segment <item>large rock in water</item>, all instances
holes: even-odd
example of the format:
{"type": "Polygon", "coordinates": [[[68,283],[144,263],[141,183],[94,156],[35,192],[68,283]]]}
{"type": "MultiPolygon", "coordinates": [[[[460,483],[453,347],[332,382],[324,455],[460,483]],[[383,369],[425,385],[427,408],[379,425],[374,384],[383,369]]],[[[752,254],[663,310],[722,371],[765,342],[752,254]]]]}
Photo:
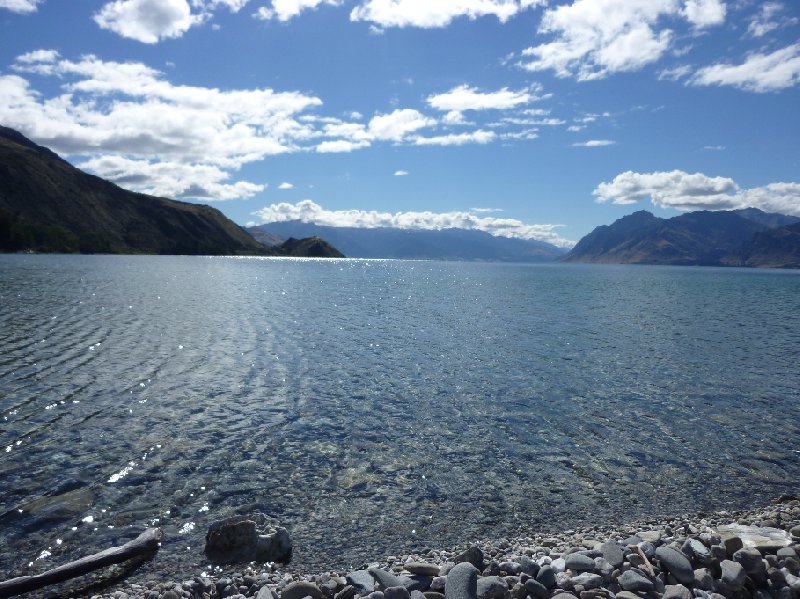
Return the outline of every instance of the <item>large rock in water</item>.
{"type": "Polygon", "coordinates": [[[279,562],[286,563],[291,559],[292,551],[292,541],[286,529],[278,527],[267,534],[262,534],[257,527],[257,520],[264,521],[263,515],[253,516],[236,516],[212,523],[206,535],[205,555],[213,562],[221,564],[256,561],[261,562],[279,562]]]}

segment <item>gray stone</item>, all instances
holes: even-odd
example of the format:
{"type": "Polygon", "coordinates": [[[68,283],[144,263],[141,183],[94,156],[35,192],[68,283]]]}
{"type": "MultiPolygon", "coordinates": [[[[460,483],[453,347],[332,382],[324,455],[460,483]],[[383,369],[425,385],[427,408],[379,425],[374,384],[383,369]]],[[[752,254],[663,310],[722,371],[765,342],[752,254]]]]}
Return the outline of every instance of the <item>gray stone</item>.
{"type": "Polygon", "coordinates": [[[677,581],[683,584],[691,585],[694,581],[694,571],[688,559],[682,553],[671,547],[663,546],[656,549],[656,555],[661,565],[661,569],[669,571],[677,581]]]}
{"type": "Polygon", "coordinates": [[[437,576],[432,579],[431,583],[430,590],[436,592],[440,592],[444,591],[446,584],[447,576],[437,576]]]}
{"type": "Polygon", "coordinates": [[[525,587],[529,595],[535,599],[549,599],[549,592],[547,588],[542,584],[536,580],[530,579],[525,582],[525,587]]]}
{"type": "Polygon", "coordinates": [[[743,548],[754,548],[761,551],[774,553],[778,549],[790,545],[791,541],[790,534],[778,528],[750,526],[735,524],[719,526],[718,531],[724,542],[728,538],[737,537],[741,540],[743,548]]]}
{"type": "Polygon", "coordinates": [[[692,599],[694,594],[685,586],[681,584],[677,584],[675,585],[666,585],[661,599],[692,599]]]}
{"type": "Polygon", "coordinates": [[[528,594],[527,590],[524,585],[518,582],[513,585],[510,592],[513,599],[526,599],[528,594]]]}
{"type": "Polygon", "coordinates": [[[618,580],[619,584],[624,590],[634,592],[641,591],[648,592],[654,590],[654,583],[638,570],[632,569],[623,573],[618,580]]]}
{"type": "Polygon", "coordinates": [[[376,567],[372,567],[368,569],[369,574],[373,577],[377,584],[379,590],[384,590],[391,587],[404,586],[400,578],[385,570],[376,567]]]}
{"type": "Polygon", "coordinates": [[[788,572],[785,572],[785,582],[791,589],[797,593],[800,593],[800,577],[794,575],[788,572]]]}
{"type": "Polygon", "coordinates": [[[410,599],[410,594],[407,588],[403,586],[394,586],[383,589],[384,599],[410,599]]]}
{"type": "Polygon", "coordinates": [[[345,578],[348,585],[352,585],[360,594],[367,594],[372,592],[375,587],[375,580],[369,572],[368,570],[357,570],[347,574],[345,578]]]}
{"type": "Polygon", "coordinates": [[[439,566],[433,564],[422,562],[407,562],[404,566],[406,570],[407,570],[413,574],[425,576],[439,576],[439,566]]]}
{"type": "Polygon", "coordinates": [[[290,583],[283,588],[280,595],[282,599],[303,599],[306,597],[310,597],[313,599],[323,599],[323,595],[320,589],[313,583],[302,581],[296,581],[290,583]]]}
{"type": "Polygon", "coordinates": [[[641,551],[648,559],[652,560],[655,555],[655,547],[652,543],[645,541],[641,542],[637,546],[641,551]]]}
{"type": "Polygon", "coordinates": [[[556,574],[554,570],[549,566],[546,565],[541,567],[536,577],[536,580],[547,588],[551,589],[555,588],[556,584],[556,574]]]}
{"type": "Polygon", "coordinates": [[[785,547],[778,550],[776,555],[780,559],[784,559],[789,557],[797,559],[798,556],[794,548],[790,547],[785,547]]]}
{"type": "Polygon", "coordinates": [[[613,541],[609,541],[600,545],[600,550],[604,559],[610,563],[614,568],[618,568],[624,563],[624,554],[621,546],[613,541]]]}
{"type": "Polygon", "coordinates": [[[445,599],[477,599],[477,582],[479,571],[475,566],[468,562],[464,561],[456,564],[450,571],[447,576],[447,581],[445,591],[445,599]]]}
{"type": "Polygon", "coordinates": [[[603,579],[600,575],[589,572],[585,572],[572,578],[572,582],[573,586],[581,585],[584,590],[592,590],[601,587],[603,583],[603,579]]]}
{"type": "Polygon", "coordinates": [[[707,568],[701,568],[694,571],[695,587],[707,591],[714,591],[714,580],[707,568]]]}
{"type": "Polygon", "coordinates": [[[477,547],[468,547],[466,551],[453,558],[453,560],[456,564],[466,562],[471,564],[480,571],[484,570],[486,566],[483,552],[477,547]]]}
{"type": "Polygon", "coordinates": [[[556,573],[560,572],[564,572],[566,569],[566,561],[562,556],[561,558],[553,559],[550,564],[550,566],[556,573]]]}
{"type": "Polygon", "coordinates": [[[177,593],[173,590],[168,590],[161,595],[161,599],[182,599],[182,596],[177,593]]]}
{"type": "Polygon", "coordinates": [[[511,561],[507,560],[497,564],[500,570],[505,572],[510,575],[517,575],[520,571],[520,567],[518,563],[511,561]]]}
{"type": "Polygon", "coordinates": [[[384,593],[381,591],[373,591],[367,595],[367,599],[384,599],[384,593]]]}
{"type": "Polygon", "coordinates": [[[478,599],[505,599],[509,594],[509,589],[504,579],[494,576],[489,576],[487,577],[480,577],[477,582],[477,587],[476,587],[478,599]]]}
{"type": "Polygon", "coordinates": [[[540,567],[537,563],[532,560],[527,556],[522,556],[519,561],[520,572],[524,573],[534,578],[538,573],[540,567]]]}
{"type": "Polygon", "coordinates": [[[565,558],[565,567],[574,572],[590,572],[594,570],[595,564],[593,559],[585,555],[578,553],[572,553],[565,558]]]}
{"type": "Polygon", "coordinates": [[[712,556],[710,551],[703,543],[696,539],[688,539],[682,546],[681,551],[691,559],[695,559],[699,564],[706,565],[712,562],[712,556]]]}
{"type": "Polygon", "coordinates": [[[574,599],[577,597],[574,594],[562,591],[552,596],[552,599],[574,599]]]}
{"type": "Polygon", "coordinates": [[[651,543],[655,543],[661,540],[662,536],[662,532],[658,530],[653,531],[642,531],[637,533],[637,535],[642,541],[651,543]]]}
{"type": "Polygon", "coordinates": [[[267,534],[261,534],[257,526],[257,522],[265,522],[265,516],[258,514],[253,516],[237,516],[214,522],[210,526],[206,534],[205,551],[206,556],[214,563],[224,564],[253,561],[266,562],[288,562],[292,553],[292,542],[287,530],[279,528],[267,534]]]}
{"type": "Polygon", "coordinates": [[[739,563],[729,560],[724,560],[720,565],[722,574],[721,575],[721,579],[724,585],[731,591],[737,591],[741,589],[744,583],[746,576],[745,570],[739,563]]]}
{"type": "Polygon", "coordinates": [[[414,575],[410,576],[400,576],[399,579],[402,585],[409,591],[415,591],[415,590],[423,592],[429,589],[432,579],[430,576],[425,576],[414,575]]]}
{"type": "Polygon", "coordinates": [[[616,598],[619,599],[641,599],[641,597],[633,592],[623,590],[617,593],[616,594],[616,598]]]}
{"type": "Polygon", "coordinates": [[[423,592],[417,590],[413,590],[411,591],[410,592],[410,599],[425,599],[425,596],[423,592]]]}
{"type": "Polygon", "coordinates": [[[765,572],[765,566],[760,552],[754,548],[742,548],[734,553],[733,560],[741,564],[747,575],[756,575],[765,572]]]}
{"type": "Polygon", "coordinates": [[[794,537],[796,537],[800,538],[800,525],[794,525],[790,530],[790,534],[794,537]]]}
{"type": "Polygon", "coordinates": [[[595,566],[594,570],[600,573],[605,580],[609,580],[614,570],[614,568],[607,560],[602,557],[598,557],[594,559],[595,566]]]}
{"type": "Polygon", "coordinates": [[[572,590],[574,586],[572,582],[571,576],[565,572],[556,572],[556,586],[561,589],[566,590],[572,590]]]}
{"type": "Polygon", "coordinates": [[[424,598],[426,599],[445,599],[445,595],[443,593],[435,591],[427,591],[423,593],[424,598]]]}
{"type": "Polygon", "coordinates": [[[356,593],[356,590],[354,586],[348,584],[343,587],[339,592],[334,595],[334,599],[353,599],[356,593]]]}
{"type": "Polygon", "coordinates": [[[255,599],[272,599],[272,589],[264,585],[258,592],[255,599]]]}

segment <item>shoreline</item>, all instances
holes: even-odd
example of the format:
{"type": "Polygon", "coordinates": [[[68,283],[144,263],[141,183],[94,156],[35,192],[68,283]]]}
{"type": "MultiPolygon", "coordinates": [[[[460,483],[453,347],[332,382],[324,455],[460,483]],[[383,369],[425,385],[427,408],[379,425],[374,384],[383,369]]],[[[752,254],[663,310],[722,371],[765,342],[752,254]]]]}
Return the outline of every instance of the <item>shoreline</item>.
{"type": "Polygon", "coordinates": [[[109,580],[90,575],[76,581],[20,595],[24,597],[84,597],[96,599],[211,599],[219,597],[270,599],[353,599],[367,596],[371,599],[616,599],[746,599],[800,599],[800,500],[797,496],[783,496],[768,505],[747,509],[646,517],[621,525],[602,524],[549,533],[499,540],[485,540],[449,549],[430,549],[404,555],[379,556],[355,570],[301,573],[288,564],[236,564],[210,572],[188,572],[169,580],[150,580],[144,583],[130,583],[122,579],[100,588],[92,580],[109,580]],[[768,529],[774,538],[752,536],[758,529],[768,529]],[[480,569],[458,565],[471,562],[480,569]]]}

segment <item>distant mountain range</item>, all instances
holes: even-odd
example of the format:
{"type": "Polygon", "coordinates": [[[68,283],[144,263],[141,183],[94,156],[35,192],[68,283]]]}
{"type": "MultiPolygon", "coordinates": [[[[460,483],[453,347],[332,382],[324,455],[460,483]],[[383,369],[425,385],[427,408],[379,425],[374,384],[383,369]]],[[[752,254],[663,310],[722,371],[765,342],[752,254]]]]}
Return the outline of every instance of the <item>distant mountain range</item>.
{"type": "Polygon", "coordinates": [[[313,251],[318,255],[341,255],[322,240],[293,241],[285,246],[267,247],[258,242],[219,211],[208,206],[176,201],[127,191],[110,182],[80,171],[48,149],[34,143],[15,130],[0,126],[0,251],[24,251],[70,253],[109,253],[247,255],[307,255],[301,252],[313,251]]]}
{"type": "Polygon", "coordinates": [[[568,262],[735,266],[800,268],[800,217],[769,213],[753,208],[732,211],[699,211],[687,213],[668,219],[661,219],[646,211],[639,211],[624,217],[607,226],[599,226],[583,238],[562,260],[568,262]]]}
{"type": "Polygon", "coordinates": [[[544,262],[553,261],[563,256],[567,251],[542,241],[497,237],[482,231],[462,229],[425,230],[417,229],[336,227],[321,226],[297,220],[265,224],[245,229],[255,238],[266,244],[290,237],[302,237],[317,236],[325,239],[349,257],[370,258],[419,259],[485,261],[544,262]]]}

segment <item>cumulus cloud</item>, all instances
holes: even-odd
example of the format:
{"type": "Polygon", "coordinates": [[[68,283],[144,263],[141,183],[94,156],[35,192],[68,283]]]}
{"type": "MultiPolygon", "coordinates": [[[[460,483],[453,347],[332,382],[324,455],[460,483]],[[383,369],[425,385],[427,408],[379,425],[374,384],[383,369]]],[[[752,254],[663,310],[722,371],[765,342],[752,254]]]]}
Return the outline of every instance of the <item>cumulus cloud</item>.
{"type": "Polygon", "coordinates": [[[367,129],[369,134],[376,139],[383,140],[400,141],[407,135],[422,128],[434,125],[436,121],[426,116],[414,109],[396,109],[391,113],[383,115],[376,115],[370,121],[367,129]]]}
{"type": "Polygon", "coordinates": [[[108,155],[87,160],[77,164],[80,168],[89,170],[104,178],[114,181],[121,185],[132,185],[144,193],[175,198],[191,198],[207,200],[226,200],[248,198],[263,190],[265,185],[242,181],[227,183],[230,177],[229,173],[215,166],[199,164],[180,164],[129,159],[121,156],[108,155]]]}
{"type": "Polygon", "coordinates": [[[351,21],[368,21],[381,28],[400,27],[440,28],[449,25],[455,18],[464,17],[471,19],[487,16],[493,16],[504,22],[521,12],[536,6],[545,4],[547,0],[368,0],[352,10],[350,15],[351,21]]]}
{"type": "Polygon", "coordinates": [[[409,172],[404,170],[397,170],[396,172],[395,170],[394,176],[408,176],[409,174],[409,172]]]}
{"type": "Polygon", "coordinates": [[[584,142],[577,142],[572,144],[573,146],[578,147],[603,147],[613,145],[617,142],[610,140],[589,140],[584,142]]]}
{"type": "Polygon", "coordinates": [[[554,35],[554,40],[528,48],[522,52],[523,59],[521,66],[529,71],[553,70],[558,77],[575,77],[580,80],[599,79],[613,73],[635,71],[660,59],[671,47],[674,37],[673,31],[663,25],[664,19],[685,20],[698,29],[723,23],[726,12],[723,0],[576,0],[571,4],[564,4],[545,10],[538,33],[554,35]]]}
{"type": "Polygon", "coordinates": [[[744,63],[738,65],[726,64],[716,64],[698,70],[690,80],[691,84],[700,86],[721,85],[731,86],[758,93],[763,93],[781,90],[796,85],[800,79],[800,43],[796,43],[768,54],[754,53],[748,55],[744,63]]]}
{"type": "Polygon", "coordinates": [[[440,213],[426,211],[418,212],[401,212],[391,213],[374,211],[352,210],[329,211],[307,198],[295,204],[287,203],[272,204],[252,213],[263,223],[280,222],[298,220],[324,226],[370,228],[386,227],[408,229],[438,230],[452,228],[457,228],[484,231],[496,236],[546,241],[560,247],[572,247],[574,242],[558,236],[557,229],[563,225],[545,224],[526,224],[516,219],[505,219],[478,216],[468,211],[459,211],[440,213]]]}
{"type": "Polygon", "coordinates": [[[278,189],[283,190],[287,190],[295,188],[293,187],[295,186],[291,183],[287,182],[282,182],[282,183],[278,185],[278,189]]]}
{"type": "Polygon", "coordinates": [[[28,14],[36,11],[38,6],[43,0],[0,0],[0,9],[7,9],[13,12],[21,14],[28,14]]]}
{"type": "Polygon", "coordinates": [[[300,150],[321,135],[311,125],[300,122],[297,116],[322,104],[319,99],[296,92],[278,92],[268,89],[222,91],[212,88],[173,85],[159,72],[140,63],[105,62],[93,56],[86,56],[77,61],[62,59],[52,50],[38,50],[21,56],[14,66],[19,72],[32,72],[53,77],[62,88],[50,98],[31,88],[27,80],[17,75],[0,75],[0,121],[62,154],[80,156],[105,157],[105,161],[93,158],[82,165],[129,188],[159,195],[180,195],[193,185],[210,193],[209,199],[231,199],[237,193],[246,198],[257,191],[258,184],[238,185],[227,181],[229,174],[244,164],[272,155],[300,150]]]}
{"type": "Polygon", "coordinates": [[[690,174],[679,170],[667,172],[639,173],[628,171],[616,176],[611,182],[603,182],[592,192],[598,203],[633,204],[649,198],[654,205],[665,208],[672,208],[683,211],[696,210],[726,210],[753,207],[768,211],[800,216],[800,183],[783,182],[771,183],[766,186],[742,190],[733,179],[725,177],[710,177],[701,173],[690,174]]]}
{"type": "Polygon", "coordinates": [[[163,39],[180,37],[191,27],[201,21],[202,17],[191,12],[191,8],[187,0],[116,0],[106,4],[94,16],[94,20],[101,28],[111,30],[121,36],[149,44],[156,43],[163,39]]]}
{"type": "Polygon", "coordinates": [[[283,22],[288,21],[306,11],[315,9],[322,5],[328,5],[337,6],[341,4],[341,0],[272,0],[269,6],[265,7],[260,7],[253,16],[258,19],[263,20],[267,20],[276,19],[283,22]]]}
{"type": "Polygon", "coordinates": [[[482,110],[493,109],[502,110],[511,109],[529,102],[533,99],[532,95],[526,91],[512,91],[505,87],[495,92],[481,92],[474,88],[467,85],[461,85],[447,92],[429,96],[426,101],[431,107],[444,111],[454,111],[460,113],[467,110],[482,110]]]}

